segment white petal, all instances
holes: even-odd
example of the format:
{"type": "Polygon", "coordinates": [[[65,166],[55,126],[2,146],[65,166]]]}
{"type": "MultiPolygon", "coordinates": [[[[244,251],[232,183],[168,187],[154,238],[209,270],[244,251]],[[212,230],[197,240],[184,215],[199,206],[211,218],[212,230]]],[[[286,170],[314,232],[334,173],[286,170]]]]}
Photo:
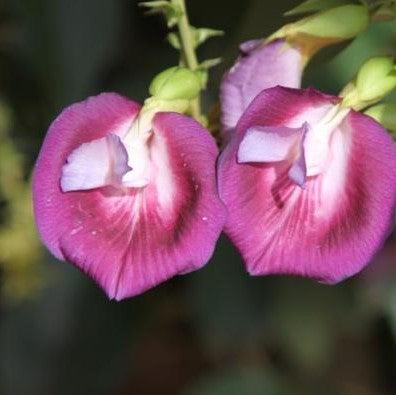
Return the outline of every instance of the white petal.
{"type": "Polygon", "coordinates": [[[257,162],[275,162],[293,158],[297,153],[298,147],[302,137],[302,133],[305,129],[304,124],[303,127],[297,128],[267,126],[256,126],[249,129],[248,130],[239,147],[238,154],[238,163],[257,162]]]}
{"type": "Polygon", "coordinates": [[[110,134],[105,137],[82,144],[71,153],[67,159],[67,163],[63,166],[61,180],[61,188],[63,192],[82,190],[87,190],[113,184],[119,184],[123,175],[130,169],[128,166],[128,156],[126,150],[119,137],[113,134],[110,134]]]}

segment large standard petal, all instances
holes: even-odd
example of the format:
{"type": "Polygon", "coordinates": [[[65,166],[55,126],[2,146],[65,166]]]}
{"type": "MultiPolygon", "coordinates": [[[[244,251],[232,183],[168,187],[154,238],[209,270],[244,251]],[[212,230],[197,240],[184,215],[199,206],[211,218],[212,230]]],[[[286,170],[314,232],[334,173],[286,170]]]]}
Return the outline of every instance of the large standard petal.
{"type": "Polygon", "coordinates": [[[196,122],[178,114],[165,113],[155,116],[153,134],[150,140],[150,155],[154,169],[154,181],[144,188],[122,188],[106,187],[85,191],[61,192],[59,182],[62,167],[67,156],[77,145],[102,136],[108,131],[113,131],[136,115],[137,105],[124,98],[111,96],[112,110],[107,107],[106,97],[100,96],[65,111],[52,125],[37,162],[34,178],[34,204],[38,226],[44,242],[58,258],[68,260],[88,274],[103,288],[110,298],[120,299],[138,294],[176,275],[200,268],[209,260],[225,219],[225,209],[217,194],[215,175],[215,163],[218,151],[212,137],[196,122]],[[81,138],[78,133],[83,130],[91,130],[95,134],[81,138]],[[92,119],[86,110],[95,107],[97,119],[92,119]],[[59,158],[53,155],[52,145],[56,140],[59,158]],[[108,115],[102,121],[98,119],[103,112],[108,115]],[[63,145],[62,134],[67,142],[63,145]],[[47,166],[51,161],[51,169],[47,166]]]}
{"type": "Polygon", "coordinates": [[[296,186],[289,177],[290,163],[285,162],[262,164],[237,164],[237,150],[247,130],[254,126],[280,126],[295,127],[306,121],[313,127],[338,99],[313,90],[297,90],[278,87],[266,90],[256,98],[240,120],[235,135],[220,157],[219,164],[219,185],[220,195],[230,212],[224,229],[243,256],[248,272],[253,275],[286,274],[310,277],[326,283],[335,283],[358,272],[366,265],[381,246],[389,231],[396,199],[396,148],[386,131],[380,125],[364,115],[351,111],[333,133],[328,163],[323,173],[306,179],[305,190],[296,186]]]}
{"type": "Polygon", "coordinates": [[[277,40],[268,44],[264,45],[263,41],[253,40],[241,45],[241,57],[225,76],[222,81],[220,89],[222,131],[227,140],[229,132],[233,130],[242,114],[255,97],[263,90],[269,88],[279,85],[289,87],[296,88],[300,87],[303,68],[303,63],[301,53],[296,49],[292,47],[283,40],[277,40]]]}
{"type": "MultiPolygon", "coordinates": [[[[53,122],[48,131],[37,159],[33,175],[33,199],[36,223],[42,239],[50,251],[59,259],[65,259],[60,243],[59,235],[62,229],[66,229],[69,221],[74,221],[72,217],[66,217],[65,207],[75,208],[75,194],[63,193],[60,186],[61,181],[62,169],[67,162],[69,155],[84,144],[106,137],[110,133],[123,137],[132,124],[140,109],[138,104],[114,93],[104,93],[72,105],[64,110],[53,122]],[[64,227],[59,227],[58,224],[64,224],[64,227]]],[[[80,192],[82,197],[85,192],[80,192]]]]}

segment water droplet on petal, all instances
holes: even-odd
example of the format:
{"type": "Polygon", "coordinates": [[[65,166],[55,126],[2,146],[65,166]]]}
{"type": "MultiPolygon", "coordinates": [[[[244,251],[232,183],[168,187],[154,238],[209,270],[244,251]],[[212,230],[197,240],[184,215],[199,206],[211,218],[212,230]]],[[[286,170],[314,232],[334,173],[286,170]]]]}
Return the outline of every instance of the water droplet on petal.
{"type": "Polygon", "coordinates": [[[78,227],[73,229],[70,233],[70,235],[74,235],[81,231],[83,228],[83,226],[78,226],[78,227]]]}
{"type": "Polygon", "coordinates": [[[203,221],[207,221],[208,219],[209,218],[205,216],[203,217],[202,218],[203,221]]]}

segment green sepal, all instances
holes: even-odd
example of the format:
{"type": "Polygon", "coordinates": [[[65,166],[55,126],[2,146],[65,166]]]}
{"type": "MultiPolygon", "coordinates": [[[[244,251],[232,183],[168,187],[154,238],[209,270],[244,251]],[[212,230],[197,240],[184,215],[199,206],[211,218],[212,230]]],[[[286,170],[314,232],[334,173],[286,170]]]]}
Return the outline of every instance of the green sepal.
{"type": "Polygon", "coordinates": [[[182,49],[181,48],[181,45],[179,37],[177,33],[175,32],[170,32],[167,36],[167,40],[170,45],[174,48],[178,50],[182,49]]]}
{"type": "Polygon", "coordinates": [[[197,74],[201,81],[202,88],[205,89],[207,85],[209,75],[208,70],[218,65],[222,62],[222,58],[213,58],[215,59],[210,59],[206,60],[199,64],[198,69],[197,67],[196,74],[197,74]]]}
{"type": "Polygon", "coordinates": [[[178,5],[166,0],[159,0],[155,1],[142,2],[138,5],[149,9],[148,14],[156,13],[162,13],[165,17],[169,28],[176,26],[180,18],[183,14],[183,10],[178,5]]]}
{"type": "Polygon", "coordinates": [[[190,100],[197,97],[202,89],[202,82],[200,76],[198,76],[196,72],[184,67],[176,66],[168,69],[158,74],[151,83],[149,89],[150,94],[160,100],[182,100],[180,99],[190,100]]]}
{"type": "Polygon", "coordinates": [[[200,80],[200,83],[202,87],[202,89],[206,89],[209,77],[209,74],[207,70],[201,69],[203,70],[198,70],[197,69],[196,74],[200,80]]]}
{"type": "Polygon", "coordinates": [[[176,112],[184,114],[188,112],[190,105],[190,101],[185,99],[166,100],[155,97],[150,97],[144,101],[144,104],[140,112],[143,116],[149,116],[158,112],[176,112]]]}
{"type": "Polygon", "coordinates": [[[214,58],[212,59],[208,59],[204,61],[199,64],[198,69],[205,70],[215,67],[218,65],[222,63],[223,59],[221,58],[214,58]]]}
{"type": "Polygon", "coordinates": [[[224,35],[224,31],[208,28],[194,28],[195,41],[196,47],[197,47],[204,43],[209,39],[215,37],[223,36],[224,35]]]}
{"type": "MultiPolygon", "coordinates": [[[[191,29],[193,40],[193,45],[194,49],[195,49],[205,42],[210,38],[224,35],[223,31],[207,28],[197,28],[191,27],[191,29]]],[[[181,46],[179,35],[174,32],[170,32],[167,37],[167,40],[175,49],[180,50],[181,46]]]]}
{"type": "Polygon", "coordinates": [[[383,126],[387,129],[393,133],[394,137],[396,137],[396,103],[382,103],[369,108],[364,114],[368,115],[373,118],[383,126]]]}
{"type": "Polygon", "coordinates": [[[284,13],[285,16],[293,16],[307,13],[311,13],[315,12],[324,11],[328,9],[352,3],[348,0],[307,0],[290,10],[284,13]]]}

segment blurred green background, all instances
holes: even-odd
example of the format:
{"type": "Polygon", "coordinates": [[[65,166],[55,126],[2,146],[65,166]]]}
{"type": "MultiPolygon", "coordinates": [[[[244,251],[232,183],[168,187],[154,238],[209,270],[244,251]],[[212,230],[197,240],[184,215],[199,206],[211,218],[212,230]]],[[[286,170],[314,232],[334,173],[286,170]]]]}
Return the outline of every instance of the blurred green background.
{"type": "MultiPolygon", "coordinates": [[[[177,61],[177,53],[165,43],[166,26],[160,17],[144,17],[135,0],[3,0],[0,4],[0,371],[0,395],[104,394],[108,395],[291,395],[369,395],[396,394],[396,234],[391,237],[368,270],[353,279],[332,287],[294,278],[251,278],[244,272],[240,256],[223,236],[211,262],[202,270],[170,281],[136,298],[119,303],[109,301],[95,285],[70,265],[57,262],[41,247],[32,224],[29,181],[31,169],[48,125],[64,106],[103,91],[116,91],[141,101],[146,97],[148,84],[154,75],[177,61]]],[[[259,0],[187,0],[192,24],[226,30],[226,37],[209,41],[199,52],[200,59],[222,56],[226,62],[211,73],[211,85],[203,100],[207,108],[216,102],[216,94],[221,76],[237,55],[239,41],[266,36],[285,22],[281,14],[299,2],[290,0],[267,1],[259,0]]],[[[305,74],[304,86],[313,85],[330,93],[337,93],[353,75],[360,63],[373,54],[396,54],[396,22],[376,24],[351,44],[325,51],[315,58],[305,74]]]]}

